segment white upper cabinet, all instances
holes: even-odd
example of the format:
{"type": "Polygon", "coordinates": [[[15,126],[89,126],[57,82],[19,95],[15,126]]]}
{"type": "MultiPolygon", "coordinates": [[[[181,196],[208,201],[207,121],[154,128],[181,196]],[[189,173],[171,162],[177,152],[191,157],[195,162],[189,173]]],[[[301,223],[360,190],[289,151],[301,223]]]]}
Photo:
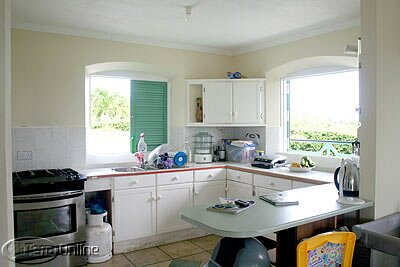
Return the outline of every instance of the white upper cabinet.
{"type": "Polygon", "coordinates": [[[262,122],[262,118],[263,116],[261,108],[261,104],[263,93],[263,86],[261,82],[253,81],[247,82],[239,82],[233,83],[233,122],[238,124],[245,123],[253,123],[257,124],[262,122]]]}
{"type": "Polygon", "coordinates": [[[265,122],[264,116],[265,104],[264,79],[244,79],[236,80],[217,79],[213,80],[187,80],[187,120],[188,126],[215,125],[247,125],[252,126],[263,125],[265,122]]]}
{"type": "Polygon", "coordinates": [[[232,123],[232,82],[208,82],[203,85],[203,123],[232,123]]]}

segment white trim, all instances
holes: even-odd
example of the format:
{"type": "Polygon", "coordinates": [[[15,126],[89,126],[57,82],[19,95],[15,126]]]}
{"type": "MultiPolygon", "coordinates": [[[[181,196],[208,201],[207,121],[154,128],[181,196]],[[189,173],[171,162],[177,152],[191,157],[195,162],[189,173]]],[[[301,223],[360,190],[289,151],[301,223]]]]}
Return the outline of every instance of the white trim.
{"type": "Polygon", "coordinates": [[[186,44],[182,43],[167,42],[152,40],[148,40],[138,37],[127,36],[87,30],[58,27],[52,26],[17,22],[12,24],[12,28],[26,30],[44,32],[50,33],[92,38],[131,43],[160,47],[200,52],[230,56],[234,56],[256,51],[283,44],[288,43],[315,36],[340,30],[342,30],[360,25],[360,19],[354,19],[349,21],[315,29],[305,30],[299,33],[287,33],[283,36],[272,37],[266,40],[232,50],[215,48],[211,47],[186,44]]]}
{"type": "Polygon", "coordinates": [[[321,66],[313,68],[309,68],[299,71],[291,73],[281,78],[286,80],[289,79],[294,79],[308,77],[313,76],[324,75],[353,71],[358,71],[358,67],[354,67],[339,65],[335,65],[330,66],[326,65],[327,66],[321,66]]]}

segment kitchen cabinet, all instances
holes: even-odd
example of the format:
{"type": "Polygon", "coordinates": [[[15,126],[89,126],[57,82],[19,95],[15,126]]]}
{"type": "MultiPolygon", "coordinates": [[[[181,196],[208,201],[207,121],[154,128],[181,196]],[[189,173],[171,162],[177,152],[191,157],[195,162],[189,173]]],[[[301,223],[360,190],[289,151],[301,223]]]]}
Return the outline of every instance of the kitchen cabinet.
{"type": "Polygon", "coordinates": [[[180,184],[161,186],[157,186],[157,229],[157,233],[164,233],[193,227],[192,225],[184,221],[180,217],[180,211],[185,208],[192,207],[193,205],[193,183],[184,183],[180,184]]]}
{"type": "Polygon", "coordinates": [[[188,126],[215,125],[245,125],[262,126],[265,121],[264,115],[265,107],[265,93],[264,89],[265,79],[242,79],[238,80],[220,79],[210,79],[208,80],[186,80],[187,84],[187,120],[188,126]],[[202,99],[202,111],[203,121],[199,122],[196,118],[195,113],[198,110],[192,106],[200,99],[202,99]]]}
{"type": "Polygon", "coordinates": [[[226,169],[224,168],[215,168],[217,169],[198,170],[194,171],[194,181],[197,182],[215,181],[218,180],[226,180],[226,169]]]}
{"type": "Polygon", "coordinates": [[[227,183],[227,197],[230,198],[236,198],[244,200],[249,200],[247,199],[253,196],[253,186],[250,184],[246,184],[232,181],[228,180],[227,183]]]}
{"type": "Polygon", "coordinates": [[[232,110],[232,82],[208,82],[204,84],[203,91],[203,122],[208,123],[233,123],[232,110]]]}
{"type": "Polygon", "coordinates": [[[239,182],[242,183],[253,184],[253,175],[252,173],[235,170],[228,169],[227,172],[227,179],[233,181],[239,182]]]}
{"type": "Polygon", "coordinates": [[[293,185],[292,188],[294,189],[307,187],[311,186],[315,186],[315,184],[307,183],[305,182],[293,181],[293,185]]]}
{"type": "Polygon", "coordinates": [[[275,193],[278,191],[266,188],[260,187],[255,186],[254,189],[255,196],[257,196],[258,198],[258,196],[267,194],[271,193],[275,193]]]}
{"type": "MultiPolygon", "coordinates": [[[[115,234],[114,237],[114,241],[122,241],[142,237],[154,235],[156,234],[156,193],[155,187],[149,187],[147,188],[143,188],[119,190],[114,191],[114,221],[113,226],[115,234]]],[[[119,180],[124,178],[115,178],[119,180]]]]}
{"type": "Polygon", "coordinates": [[[219,201],[219,197],[225,197],[225,188],[226,186],[225,181],[213,181],[209,182],[199,182],[194,184],[194,205],[213,204],[217,203],[219,201]]]}
{"type": "Polygon", "coordinates": [[[280,178],[263,175],[254,174],[254,185],[257,187],[261,187],[279,191],[289,190],[292,189],[292,181],[287,179],[280,178]]]}

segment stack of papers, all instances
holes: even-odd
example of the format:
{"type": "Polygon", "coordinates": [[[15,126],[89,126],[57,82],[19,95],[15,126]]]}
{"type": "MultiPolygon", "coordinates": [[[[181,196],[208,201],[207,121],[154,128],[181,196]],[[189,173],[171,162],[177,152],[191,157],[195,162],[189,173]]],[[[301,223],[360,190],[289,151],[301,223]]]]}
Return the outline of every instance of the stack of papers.
{"type": "Polygon", "coordinates": [[[264,195],[259,196],[260,199],[267,202],[277,206],[297,205],[299,202],[298,200],[291,198],[283,193],[281,192],[275,192],[277,193],[272,193],[264,195]]]}
{"type": "Polygon", "coordinates": [[[207,208],[207,210],[225,213],[236,214],[241,212],[254,206],[255,205],[255,201],[246,201],[249,205],[245,207],[235,204],[235,201],[239,199],[228,198],[224,198],[220,197],[220,202],[214,205],[207,208]]]}

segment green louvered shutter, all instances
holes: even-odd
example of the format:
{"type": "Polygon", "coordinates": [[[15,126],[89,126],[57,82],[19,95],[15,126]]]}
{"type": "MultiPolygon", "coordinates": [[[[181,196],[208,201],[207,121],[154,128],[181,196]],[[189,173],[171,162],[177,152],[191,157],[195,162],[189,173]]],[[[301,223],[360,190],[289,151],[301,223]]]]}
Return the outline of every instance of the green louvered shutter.
{"type": "Polygon", "coordinates": [[[150,151],[159,145],[167,142],[167,82],[141,81],[132,80],[131,83],[131,151],[132,153],[136,152],[137,144],[140,137],[140,133],[145,133],[145,141],[148,147],[148,151],[150,151]]]}

